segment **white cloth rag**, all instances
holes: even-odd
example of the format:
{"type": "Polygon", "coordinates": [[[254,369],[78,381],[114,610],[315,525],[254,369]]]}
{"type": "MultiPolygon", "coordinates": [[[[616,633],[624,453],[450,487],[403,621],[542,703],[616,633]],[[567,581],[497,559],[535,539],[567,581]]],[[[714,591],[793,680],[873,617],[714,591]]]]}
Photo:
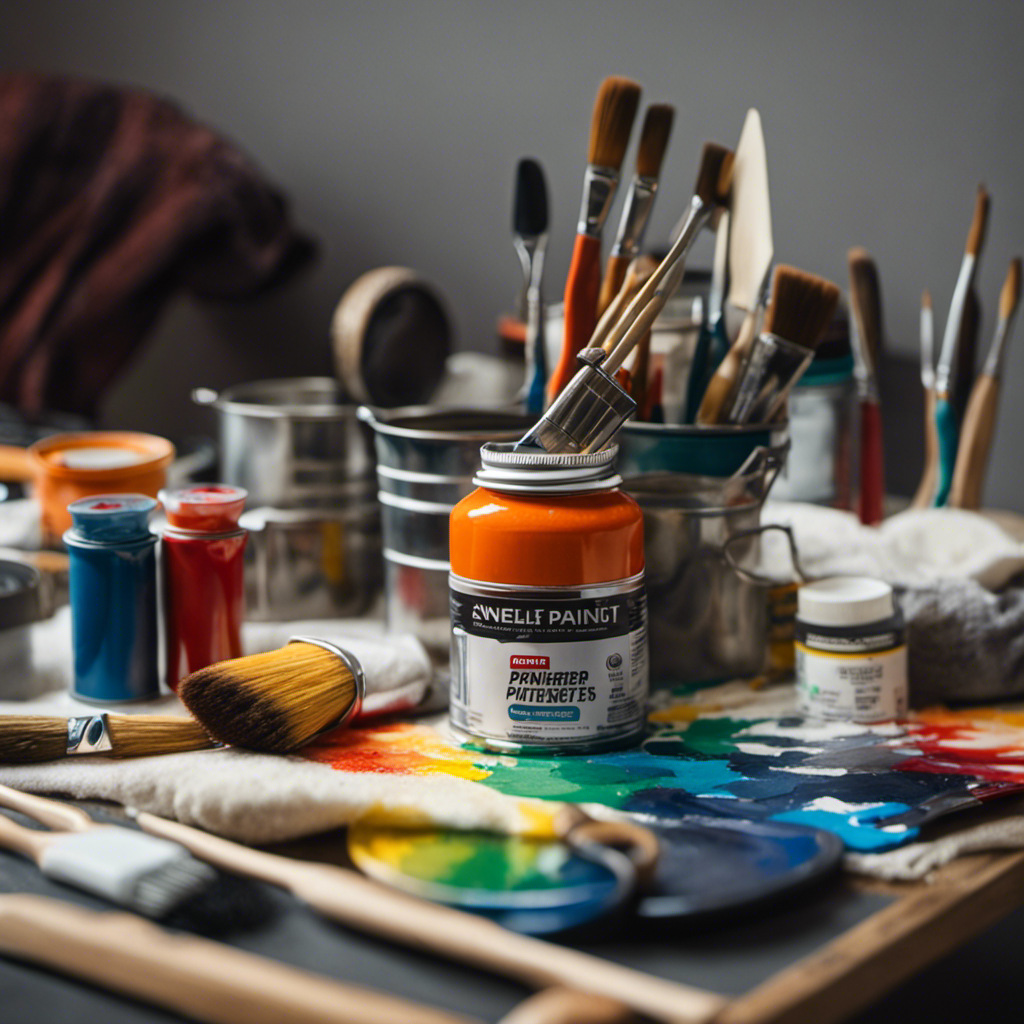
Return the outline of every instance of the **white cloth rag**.
{"type": "Polygon", "coordinates": [[[996,850],[1024,849],[1024,816],[1014,816],[981,825],[928,842],[913,843],[884,853],[872,854],[847,853],[842,864],[848,871],[885,880],[933,880],[935,871],[940,867],[965,854],[996,850]]]}

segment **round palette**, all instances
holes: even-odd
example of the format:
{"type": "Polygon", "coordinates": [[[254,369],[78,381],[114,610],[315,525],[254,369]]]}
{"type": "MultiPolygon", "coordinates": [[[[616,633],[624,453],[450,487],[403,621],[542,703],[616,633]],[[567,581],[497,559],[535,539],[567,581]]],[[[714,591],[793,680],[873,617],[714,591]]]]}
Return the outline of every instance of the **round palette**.
{"type": "Polygon", "coordinates": [[[559,841],[503,836],[486,833],[437,830],[411,830],[358,825],[349,828],[348,851],[355,865],[370,877],[417,896],[480,913],[516,931],[535,935],[564,930],[603,915],[624,903],[634,889],[634,871],[628,859],[618,851],[602,847],[574,850],[559,841]]]}

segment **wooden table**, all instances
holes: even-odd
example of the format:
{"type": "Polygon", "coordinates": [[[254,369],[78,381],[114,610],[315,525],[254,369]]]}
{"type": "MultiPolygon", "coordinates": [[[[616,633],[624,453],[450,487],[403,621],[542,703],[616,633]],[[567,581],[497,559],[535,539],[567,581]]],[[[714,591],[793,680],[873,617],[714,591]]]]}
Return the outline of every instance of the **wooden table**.
{"type": "MultiPolygon", "coordinates": [[[[849,1019],[930,964],[959,947],[1024,904],[1024,852],[969,856],[942,869],[935,883],[885,884],[846,875],[749,916],[637,932],[597,924],[570,943],[611,960],[722,994],[722,1010],[714,1020],[723,1024],[824,1024],[849,1019]]],[[[497,1021],[529,994],[519,985],[352,933],[315,916],[286,895],[260,883],[251,883],[252,898],[266,909],[266,920],[219,936],[222,941],[314,971],[490,1021],[497,1021]]],[[[26,965],[0,960],[0,1021],[93,1022],[132,1024],[182,1020],[176,1015],[124,999],[26,965]]],[[[40,892],[102,910],[102,903],[45,880],[31,864],[0,851],[0,890],[40,892]]],[[[333,862],[344,860],[343,843],[335,834],[277,848],[279,852],[333,862]]],[[[975,824],[1008,811],[1024,811],[1024,799],[959,816],[958,825],[975,824]]],[[[903,1007],[894,1017],[873,1012],[865,1021],[913,1023],[903,1007]]],[[[85,804],[95,817],[116,820],[121,816],[106,804],[85,804]]],[[[932,1011],[920,1019],[943,1020],[932,1011]]],[[[972,983],[960,967],[962,985],[972,983]]]]}

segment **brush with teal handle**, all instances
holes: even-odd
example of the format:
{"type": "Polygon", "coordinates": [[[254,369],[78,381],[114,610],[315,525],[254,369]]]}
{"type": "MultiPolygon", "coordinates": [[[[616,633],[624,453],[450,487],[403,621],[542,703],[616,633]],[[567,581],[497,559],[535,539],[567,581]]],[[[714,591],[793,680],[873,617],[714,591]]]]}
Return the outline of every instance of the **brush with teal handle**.
{"type": "Polygon", "coordinates": [[[951,303],[935,378],[935,391],[936,395],[935,420],[938,442],[938,476],[933,505],[942,508],[947,502],[952,484],[959,441],[960,424],[950,396],[952,370],[969,294],[973,288],[978,256],[984,241],[989,205],[989,197],[983,186],[978,188],[974,214],[968,236],[961,268],[951,303]]]}

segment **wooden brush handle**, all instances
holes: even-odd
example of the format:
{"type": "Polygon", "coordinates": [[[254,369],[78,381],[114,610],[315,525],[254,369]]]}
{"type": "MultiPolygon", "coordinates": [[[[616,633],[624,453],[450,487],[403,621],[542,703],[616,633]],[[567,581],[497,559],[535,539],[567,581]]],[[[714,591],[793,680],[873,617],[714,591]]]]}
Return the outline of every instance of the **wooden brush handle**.
{"type": "Polygon", "coordinates": [[[648,975],[581,952],[508,931],[488,919],[429,902],[383,886],[349,870],[327,865],[301,863],[242,847],[192,828],[143,813],[136,818],[145,831],[177,842],[213,865],[284,886],[322,914],[363,932],[477,966],[541,989],[551,986],[567,987],[617,1000],[657,1020],[677,1024],[701,1024],[712,1019],[726,1003],[720,995],[648,975]]]}
{"type": "Polygon", "coordinates": [[[882,521],[884,513],[884,495],[885,491],[882,423],[879,402],[869,399],[861,401],[861,459],[858,510],[860,521],[868,525],[877,525],[882,521]]]}
{"type": "Polygon", "coordinates": [[[608,258],[599,296],[598,309],[598,317],[602,316],[612,302],[621,290],[631,260],[629,256],[611,254],[608,258]]]}
{"type": "Polygon", "coordinates": [[[550,988],[528,998],[500,1020],[497,1024],[628,1024],[636,1019],[630,1008],[616,1001],[563,988],[550,988]]]}
{"type": "Polygon", "coordinates": [[[320,977],[275,961],[200,938],[167,932],[131,914],[98,913],[35,895],[1,895],[0,900],[0,950],[118,992],[159,1005],[210,1024],[282,1024],[395,1024],[468,1024],[468,1019],[320,977]]]}
{"type": "Polygon", "coordinates": [[[938,478],[938,460],[939,456],[938,441],[935,419],[935,393],[933,388],[925,387],[924,392],[924,414],[925,434],[924,438],[925,460],[921,480],[910,507],[918,509],[931,507],[938,478]]]}
{"type": "Polygon", "coordinates": [[[0,785],[0,806],[19,812],[51,828],[60,830],[78,832],[94,828],[96,824],[85,811],[72,805],[21,792],[6,786],[0,785]]]}
{"type": "Polygon", "coordinates": [[[0,445],[0,481],[11,482],[30,482],[33,478],[32,462],[26,448],[8,445],[0,445]]]}
{"type": "Polygon", "coordinates": [[[38,829],[31,829],[16,823],[4,815],[0,813],[0,847],[23,855],[37,863],[45,850],[59,835],[38,829]]]}
{"type": "Polygon", "coordinates": [[[746,314],[737,337],[728,352],[711,377],[697,412],[696,420],[697,424],[715,424],[724,422],[746,358],[756,335],[757,313],[756,308],[746,314]]]}
{"type": "Polygon", "coordinates": [[[987,466],[994,437],[999,394],[999,379],[984,373],[978,379],[972,391],[963,422],[949,498],[949,504],[953,507],[976,510],[980,507],[987,466]]]}
{"type": "Polygon", "coordinates": [[[578,370],[576,356],[588,344],[597,322],[597,308],[601,282],[600,269],[601,247],[600,239],[577,233],[564,295],[564,335],[560,358],[548,382],[548,405],[552,402],[578,370]]]}

